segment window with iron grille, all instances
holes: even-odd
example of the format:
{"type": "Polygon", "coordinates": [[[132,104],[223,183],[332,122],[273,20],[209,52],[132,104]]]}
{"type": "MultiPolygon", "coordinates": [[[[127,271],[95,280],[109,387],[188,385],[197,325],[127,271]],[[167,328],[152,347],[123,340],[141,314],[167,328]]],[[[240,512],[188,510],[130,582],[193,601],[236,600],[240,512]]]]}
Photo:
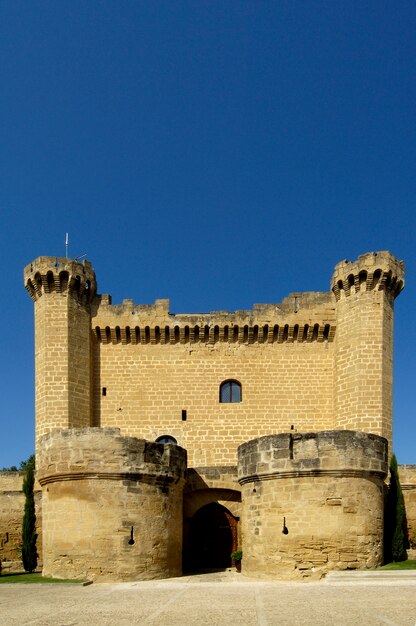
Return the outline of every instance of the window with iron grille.
{"type": "Polygon", "coordinates": [[[242,401],[242,390],[241,385],[238,381],[234,380],[225,380],[220,386],[220,403],[236,403],[242,401]]]}
{"type": "Polygon", "coordinates": [[[177,444],[177,440],[172,436],[168,435],[163,435],[154,440],[158,443],[167,444],[177,444]]]}

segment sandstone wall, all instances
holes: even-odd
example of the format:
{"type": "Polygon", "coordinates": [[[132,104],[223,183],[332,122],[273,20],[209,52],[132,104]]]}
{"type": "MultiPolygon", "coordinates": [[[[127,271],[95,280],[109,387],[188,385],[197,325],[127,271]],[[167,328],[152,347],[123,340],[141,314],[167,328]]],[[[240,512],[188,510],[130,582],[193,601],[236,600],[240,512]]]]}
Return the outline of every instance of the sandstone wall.
{"type": "Polygon", "coordinates": [[[407,520],[409,531],[416,536],[416,465],[399,465],[399,477],[405,502],[407,520]]]}
{"type": "Polygon", "coordinates": [[[95,274],[90,263],[50,257],[39,257],[25,269],[25,285],[35,303],[36,395],[37,438],[54,429],[86,426],[119,427],[124,435],[153,440],[168,433],[187,449],[190,466],[235,465],[235,449],[246,440],[274,432],[304,431],[337,428],[360,430],[386,436],[391,442],[393,309],[393,300],[403,287],[404,265],[387,252],[363,254],[356,262],[343,261],[336,266],[331,292],[295,292],[277,304],[255,305],[252,310],[231,312],[219,311],[203,314],[170,314],[169,300],[159,299],[152,305],[137,305],[127,299],[120,305],[112,305],[110,295],[96,295],[95,274]],[[237,380],[242,386],[242,402],[220,403],[219,386],[226,380],[237,380]]]}
{"type": "Polygon", "coordinates": [[[324,431],[317,433],[273,435],[248,442],[239,448],[238,474],[242,489],[243,513],[242,517],[243,573],[249,576],[284,578],[319,577],[330,569],[364,568],[381,565],[383,556],[383,482],[387,472],[387,441],[377,436],[349,431],[324,431]]]}
{"type": "Polygon", "coordinates": [[[52,430],[64,428],[89,426],[91,422],[92,401],[91,394],[91,374],[92,370],[91,351],[90,305],[95,293],[95,275],[90,264],[86,261],[80,263],[66,259],[50,257],[40,257],[26,267],[24,273],[25,286],[34,302],[35,318],[35,391],[36,413],[36,446],[41,436],[52,430]]]}
{"type": "MultiPolygon", "coordinates": [[[[23,473],[19,472],[0,472],[0,559],[5,569],[22,569],[20,548],[22,540],[22,525],[24,510],[25,497],[22,490],[23,478],[23,473]]],[[[35,482],[35,496],[36,526],[38,535],[37,548],[40,563],[42,559],[42,524],[41,493],[39,484],[35,482]]]]}
{"type": "Polygon", "coordinates": [[[371,432],[387,438],[391,450],[392,432],[393,326],[393,307],[394,299],[403,288],[404,280],[404,265],[387,252],[362,255],[356,262],[343,261],[336,266],[332,284],[336,299],[337,329],[335,341],[335,360],[334,364],[335,378],[334,392],[335,400],[335,419],[336,427],[371,432]]]}
{"type": "Polygon", "coordinates": [[[22,487],[23,475],[18,472],[5,472],[0,474],[0,561],[13,561],[20,560],[19,547],[21,543],[22,522],[24,507],[24,495],[22,491],[22,487]]]}
{"type": "Polygon", "coordinates": [[[187,346],[117,345],[96,345],[95,398],[105,386],[106,396],[101,395],[97,409],[97,419],[102,427],[120,427],[123,434],[153,440],[164,434],[172,435],[188,452],[190,466],[235,465],[238,445],[256,436],[269,433],[286,431],[292,429],[331,428],[333,424],[332,379],[332,346],[315,344],[293,344],[266,346],[218,345],[211,347],[204,345],[187,346]],[[220,383],[230,378],[238,380],[242,386],[242,401],[238,403],[220,403],[219,398],[220,383]],[[186,421],[182,420],[182,410],[186,410],[186,421]]]}
{"type": "Polygon", "coordinates": [[[50,433],[41,440],[39,458],[39,480],[43,488],[44,575],[67,578],[85,578],[97,580],[139,580],[180,575],[182,550],[182,494],[187,453],[179,447],[146,442],[138,439],[121,437],[118,429],[93,429],[72,429],[50,433]]]}
{"type": "Polygon", "coordinates": [[[253,310],[199,314],[171,314],[168,300],[156,300],[154,305],[135,305],[131,299],[113,306],[109,295],[97,295],[95,274],[90,263],[41,256],[25,269],[25,285],[35,305],[36,407],[37,460],[43,489],[45,522],[45,574],[125,580],[170,575],[180,572],[183,472],[186,447],[191,468],[185,494],[185,519],[216,500],[235,518],[243,517],[245,532],[245,570],[274,576],[277,564],[286,572],[309,575],[335,567],[369,566],[379,560],[382,531],[380,524],[380,493],[385,460],[380,458],[380,440],[355,433],[353,440],[348,429],[384,435],[391,442],[393,301],[403,287],[404,265],[387,252],[362,255],[356,262],[344,261],[336,266],[330,292],[294,293],[277,304],[254,305],[253,310]],[[220,385],[227,380],[239,381],[243,394],[240,402],[220,403],[220,385]],[[233,475],[237,447],[252,439],[263,443],[247,443],[240,448],[239,477],[247,504],[242,512],[240,494],[233,475]],[[148,443],[166,434],[178,440],[178,448],[148,443]],[[346,428],[345,435],[310,434],[303,437],[299,433],[346,428]],[[284,530],[277,543],[274,538],[279,525],[284,530]],[[369,458],[363,454],[364,443],[369,446],[369,458]],[[269,433],[287,433],[277,439],[269,433]]]}
{"type": "Polygon", "coordinates": [[[190,466],[235,465],[237,446],[248,439],[271,431],[304,430],[333,427],[333,332],[334,307],[332,294],[297,294],[276,305],[256,305],[254,310],[233,313],[219,312],[203,315],[170,315],[167,301],[157,301],[154,306],[135,306],[129,301],[113,306],[104,296],[92,321],[94,332],[94,424],[107,427],[118,426],[123,433],[152,440],[163,434],[171,434],[187,451],[190,466]],[[221,383],[231,378],[242,384],[242,401],[237,403],[220,403],[219,392],[221,383]]]}

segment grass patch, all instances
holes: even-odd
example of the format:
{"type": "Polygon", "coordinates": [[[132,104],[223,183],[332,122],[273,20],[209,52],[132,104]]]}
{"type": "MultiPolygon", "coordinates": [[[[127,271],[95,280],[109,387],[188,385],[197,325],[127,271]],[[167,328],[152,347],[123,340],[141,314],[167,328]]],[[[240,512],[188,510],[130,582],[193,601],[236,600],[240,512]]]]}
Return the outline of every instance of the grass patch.
{"type": "Polygon", "coordinates": [[[46,583],[52,583],[56,584],[63,583],[74,583],[72,584],[87,582],[82,580],[68,579],[60,579],[45,577],[43,577],[41,573],[11,573],[0,575],[0,584],[6,584],[35,583],[39,584],[46,583]]]}
{"type": "Polygon", "coordinates": [[[409,560],[398,562],[393,562],[385,565],[378,568],[376,569],[385,570],[416,570],[416,560],[413,560],[409,559],[409,560]]]}

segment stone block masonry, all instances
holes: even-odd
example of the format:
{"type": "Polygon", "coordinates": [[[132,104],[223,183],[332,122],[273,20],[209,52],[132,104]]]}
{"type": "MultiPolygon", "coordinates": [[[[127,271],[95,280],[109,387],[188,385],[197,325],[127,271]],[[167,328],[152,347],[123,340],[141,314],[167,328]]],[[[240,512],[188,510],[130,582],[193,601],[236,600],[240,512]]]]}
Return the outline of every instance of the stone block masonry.
{"type": "Polygon", "coordinates": [[[378,434],[387,438],[391,451],[392,435],[393,334],[393,309],[394,299],[402,290],[404,283],[404,265],[387,252],[381,252],[360,256],[356,262],[343,261],[336,266],[332,282],[332,289],[336,299],[337,326],[334,367],[334,388],[336,428],[349,428],[378,434]]]}
{"type": "MultiPolygon", "coordinates": [[[[25,497],[22,489],[24,474],[21,472],[11,472],[5,471],[0,473],[0,561],[4,570],[21,570],[22,566],[21,561],[22,525],[24,510],[25,497]]],[[[38,553],[38,562],[41,563],[42,559],[42,518],[41,495],[41,487],[36,480],[34,489],[35,493],[36,528],[38,535],[37,549],[38,553]]]]}
{"type": "Polygon", "coordinates": [[[40,257],[25,269],[25,286],[35,305],[35,360],[36,442],[47,432],[56,429],[91,426],[91,374],[92,368],[90,323],[91,317],[91,302],[95,296],[96,288],[95,274],[90,264],[86,260],[82,264],[75,261],[45,257],[40,257]]]}
{"type": "Polygon", "coordinates": [[[119,305],[111,305],[111,295],[98,295],[95,274],[90,263],[51,257],[40,257],[24,269],[25,285],[35,304],[36,406],[36,439],[54,429],[95,426],[120,428],[122,434],[151,440],[168,433],[187,449],[190,466],[234,465],[236,449],[244,441],[275,432],[344,428],[376,433],[391,441],[393,302],[404,285],[403,264],[387,252],[363,255],[354,263],[344,261],[336,266],[330,292],[293,293],[278,304],[256,305],[249,311],[218,311],[207,314],[170,314],[169,300],[159,299],[152,305],[135,305],[131,299],[119,305]],[[227,379],[238,380],[242,387],[241,402],[221,403],[219,397],[220,384],[227,379]]]}
{"type": "Polygon", "coordinates": [[[413,535],[416,541],[416,465],[399,465],[399,477],[401,485],[405,503],[407,523],[410,534],[413,535]]]}
{"type": "Polygon", "coordinates": [[[387,440],[378,436],[352,431],[322,431],[317,433],[271,435],[243,444],[238,451],[238,473],[244,505],[243,521],[244,571],[247,575],[292,579],[320,577],[330,569],[349,569],[375,567],[382,564],[383,546],[384,480],[387,474],[387,440]]]}
{"type": "Polygon", "coordinates": [[[191,563],[198,565],[190,553],[198,543],[211,548],[220,563],[225,563],[238,542],[244,553],[243,571],[250,575],[311,577],[333,568],[369,567],[381,561],[383,530],[383,484],[392,436],[392,370],[394,301],[404,286],[404,264],[385,250],[337,264],[328,292],[294,292],[275,304],[255,304],[251,310],[172,314],[168,299],[159,299],[153,304],[135,304],[130,298],[113,305],[110,295],[99,294],[94,270],[90,262],[41,256],[24,269],[24,282],[35,308],[36,428],[37,467],[43,495],[44,574],[59,576],[85,576],[98,580],[134,580],[179,574],[183,547],[191,563]],[[236,481],[237,447],[240,484],[236,481]]]}
{"type": "Polygon", "coordinates": [[[93,423],[102,426],[117,426],[127,434],[153,440],[167,432],[188,450],[189,466],[235,465],[237,446],[250,438],[273,431],[333,427],[333,393],[332,386],[334,310],[331,294],[299,294],[290,296],[278,305],[255,305],[252,311],[224,312],[190,315],[169,313],[169,300],[158,300],[153,306],[135,305],[130,301],[124,301],[122,305],[111,305],[111,298],[103,296],[92,320],[94,365],[93,384],[94,409],[93,423]],[[240,403],[220,403],[219,391],[221,383],[228,379],[237,379],[242,387],[242,398],[240,403]],[[186,410],[186,420],[181,419],[186,410]]]}
{"type": "Polygon", "coordinates": [[[177,446],[164,445],[121,436],[118,429],[89,429],[66,429],[45,435],[40,442],[38,479],[43,489],[43,533],[44,575],[62,578],[86,578],[94,580],[130,580],[160,578],[180,575],[182,570],[182,496],[187,452],[177,446]]]}

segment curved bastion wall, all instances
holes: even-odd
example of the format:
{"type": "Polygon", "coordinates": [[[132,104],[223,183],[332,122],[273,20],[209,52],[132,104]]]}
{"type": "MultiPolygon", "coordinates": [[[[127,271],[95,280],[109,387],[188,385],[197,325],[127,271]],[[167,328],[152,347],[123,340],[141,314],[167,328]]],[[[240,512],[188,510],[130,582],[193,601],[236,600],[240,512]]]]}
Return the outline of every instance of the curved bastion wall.
{"type": "Polygon", "coordinates": [[[387,439],[375,435],[345,430],[271,435],[255,439],[240,446],[238,450],[238,477],[241,485],[244,512],[242,521],[243,565],[245,575],[269,578],[320,578],[327,570],[374,567],[383,563],[383,520],[384,480],[387,474],[387,439]]]}
{"type": "MultiPolygon", "coordinates": [[[[387,470],[386,445],[392,438],[393,329],[394,300],[404,287],[404,264],[387,251],[363,254],[355,261],[344,260],[336,266],[329,292],[292,292],[281,301],[232,312],[172,313],[168,299],[157,299],[154,304],[135,304],[131,298],[113,306],[111,296],[98,293],[95,271],[89,261],[40,256],[24,269],[24,284],[35,305],[36,455],[38,473],[43,492],[45,574],[119,580],[166,577],[181,573],[183,501],[186,524],[202,508],[215,500],[233,504],[229,514],[241,518],[245,573],[263,576],[310,576],[334,568],[370,566],[381,561],[383,482],[387,470]],[[234,381],[240,387],[239,402],[223,401],[221,389],[234,381]],[[228,471],[235,466],[238,445],[241,496],[228,471]],[[167,435],[174,438],[182,448],[150,442],[167,435]],[[187,453],[191,469],[182,497],[187,453]]],[[[9,540],[19,541],[15,522],[3,530],[0,549],[10,551],[9,540]]],[[[414,517],[414,482],[409,472],[404,492],[414,517]]]]}
{"type": "Polygon", "coordinates": [[[182,496],[186,463],[186,451],[178,446],[164,445],[130,437],[122,437],[118,428],[85,428],[51,432],[41,438],[38,455],[38,477],[42,490],[44,575],[62,578],[86,578],[94,580],[145,580],[180,575],[182,570],[182,496]]]}

